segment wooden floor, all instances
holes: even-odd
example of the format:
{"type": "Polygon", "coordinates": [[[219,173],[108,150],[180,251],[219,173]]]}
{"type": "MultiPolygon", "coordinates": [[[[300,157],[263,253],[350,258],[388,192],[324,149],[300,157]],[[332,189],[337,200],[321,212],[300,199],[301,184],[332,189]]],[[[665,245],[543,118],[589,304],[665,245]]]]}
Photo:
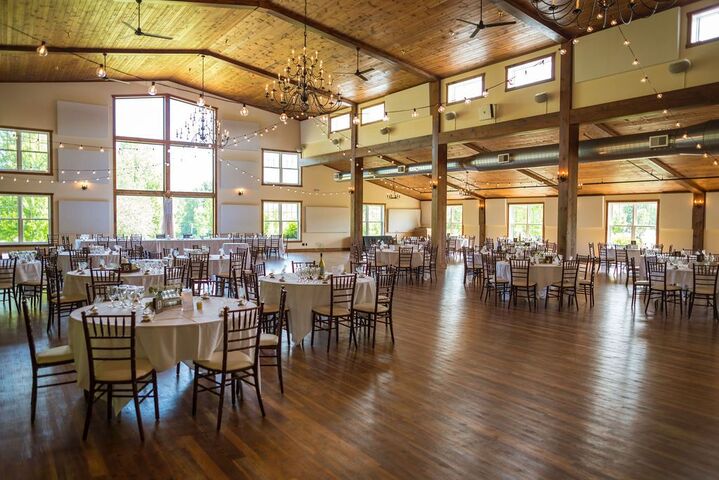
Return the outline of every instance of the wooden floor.
{"type": "MultiPolygon", "coordinates": [[[[207,395],[200,398],[197,419],[191,418],[191,375],[186,367],[178,380],[173,370],[160,374],[161,421],[154,425],[151,404],[143,405],[146,441],[140,444],[133,411],[129,407],[109,425],[98,408],[86,444],[81,440],[84,405],[82,393],[74,384],[40,392],[36,427],[30,427],[30,364],[23,327],[15,311],[0,314],[0,464],[6,479],[135,477],[146,478],[296,478],[300,479],[455,478],[561,479],[565,478],[658,479],[719,478],[719,338],[712,318],[700,308],[689,322],[677,314],[646,316],[632,313],[624,284],[601,275],[596,306],[591,310],[580,300],[580,312],[558,312],[555,305],[530,315],[524,305],[508,309],[482,303],[477,289],[462,286],[461,266],[453,263],[436,285],[400,286],[395,300],[396,346],[380,330],[374,351],[365,342],[356,350],[347,348],[346,339],[328,355],[321,341],[312,348],[284,350],[285,394],[281,395],[272,369],[264,372],[264,396],[267,415],[263,420],[252,394],[234,410],[226,401],[222,432],[215,433],[217,398],[207,395]]],[[[37,331],[44,331],[44,311],[36,319],[37,331]]],[[[38,343],[43,346],[48,342],[42,333],[38,343]]]]}

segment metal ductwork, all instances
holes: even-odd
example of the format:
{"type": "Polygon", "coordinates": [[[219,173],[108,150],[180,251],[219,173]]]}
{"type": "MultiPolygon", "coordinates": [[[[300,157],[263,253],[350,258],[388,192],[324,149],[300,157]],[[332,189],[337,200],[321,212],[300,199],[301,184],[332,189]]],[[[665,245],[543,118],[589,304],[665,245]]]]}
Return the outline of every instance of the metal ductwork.
{"type": "MultiPolygon", "coordinates": [[[[583,163],[670,156],[683,154],[700,155],[706,149],[711,151],[719,148],[719,119],[687,128],[589,140],[580,142],[579,147],[579,162],[583,163]],[[696,148],[699,143],[703,149],[696,148]]],[[[481,153],[465,158],[448,161],[447,168],[449,172],[464,171],[485,171],[552,166],[559,166],[559,144],[534,147],[494,152],[481,153]]],[[[400,173],[397,166],[390,166],[364,170],[364,179],[385,178],[425,174],[432,172],[431,162],[425,163],[407,164],[404,173],[400,173]]],[[[347,181],[351,177],[348,171],[335,176],[336,181],[347,181]]]]}

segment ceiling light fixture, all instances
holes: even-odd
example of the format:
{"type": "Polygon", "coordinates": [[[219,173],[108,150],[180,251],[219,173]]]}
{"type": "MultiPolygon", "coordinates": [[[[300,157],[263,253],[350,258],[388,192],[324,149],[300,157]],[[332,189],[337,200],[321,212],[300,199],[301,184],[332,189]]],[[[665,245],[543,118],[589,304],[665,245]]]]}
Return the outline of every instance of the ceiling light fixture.
{"type": "Polygon", "coordinates": [[[37,47],[36,51],[39,56],[44,57],[48,55],[48,51],[45,40],[44,42],[43,40],[40,45],[37,47]]]}
{"type": "Polygon", "coordinates": [[[156,83],[153,81],[148,89],[148,91],[147,93],[152,96],[156,95],[157,94],[157,90],[156,83]]]}
{"type": "Polygon", "coordinates": [[[638,9],[648,16],[677,4],[677,0],[544,0],[531,0],[532,5],[543,18],[561,27],[567,27],[574,24],[580,29],[590,33],[597,28],[605,28],[609,25],[614,26],[620,22],[624,24],[629,24],[637,14],[638,9]],[[585,12],[590,15],[581,15],[585,12]]]}

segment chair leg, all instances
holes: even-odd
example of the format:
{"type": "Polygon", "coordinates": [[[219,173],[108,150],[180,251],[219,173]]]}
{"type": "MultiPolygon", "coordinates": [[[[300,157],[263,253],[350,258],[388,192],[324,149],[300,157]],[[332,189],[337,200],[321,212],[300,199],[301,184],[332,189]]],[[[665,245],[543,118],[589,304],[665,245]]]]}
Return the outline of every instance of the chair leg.
{"type": "Polygon", "coordinates": [[[95,387],[93,383],[90,386],[89,394],[88,398],[86,402],[87,404],[86,413],[83,432],[83,442],[87,439],[88,434],[92,415],[93,406],[95,398],[94,399],[95,393],[95,387]]]}
{"type": "Polygon", "coordinates": [[[314,313],[313,315],[312,324],[311,335],[311,339],[310,344],[312,348],[314,343],[315,329],[315,322],[317,318],[314,313]]]}
{"type": "Polygon", "coordinates": [[[112,384],[108,384],[107,389],[107,409],[106,407],[107,412],[106,412],[108,423],[112,418],[112,401],[113,395],[112,384]]]}
{"type": "Polygon", "coordinates": [[[152,375],[153,391],[153,395],[155,415],[155,421],[159,421],[160,417],[159,410],[159,401],[158,396],[157,379],[157,375],[155,371],[153,371],[152,375]]]}
{"type": "Polygon", "coordinates": [[[261,396],[258,369],[255,369],[253,373],[255,388],[258,401],[262,414],[263,417],[265,417],[265,411],[261,396]]]}
{"type": "Polygon", "coordinates": [[[328,330],[327,349],[327,353],[329,353],[330,349],[331,340],[332,336],[332,319],[330,318],[328,318],[328,330]]]}
{"type": "Polygon", "coordinates": [[[144,442],[144,433],[140,408],[139,403],[137,384],[135,381],[132,385],[132,389],[133,399],[138,426],[141,442],[144,442]]]}
{"type": "Polygon", "coordinates": [[[197,396],[198,391],[199,371],[200,366],[196,365],[194,369],[193,388],[192,409],[192,416],[194,417],[196,416],[197,396]]]}
{"type": "Polygon", "coordinates": [[[691,292],[689,296],[688,315],[688,319],[690,319],[692,314],[694,302],[694,294],[692,293],[691,292]]]}
{"type": "Polygon", "coordinates": [[[178,362],[176,366],[176,376],[179,377],[180,375],[180,362],[178,362]]]}
{"type": "Polygon", "coordinates": [[[276,351],[276,359],[278,374],[278,378],[280,386],[281,394],[284,394],[283,379],[282,370],[281,355],[279,345],[276,351]]]}
{"type": "Polygon", "coordinates": [[[37,394],[37,380],[38,382],[37,375],[38,373],[36,369],[33,372],[32,386],[31,399],[31,425],[34,424],[36,414],[37,394]]]}
{"type": "Polygon", "coordinates": [[[217,424],[216,428],[219,432],[221,425],[222,417],[224,401],[225,391],[226,377],[226,373],[222,371],[221,376],[219,399],[219,404],[218,411],[217,424]]]}

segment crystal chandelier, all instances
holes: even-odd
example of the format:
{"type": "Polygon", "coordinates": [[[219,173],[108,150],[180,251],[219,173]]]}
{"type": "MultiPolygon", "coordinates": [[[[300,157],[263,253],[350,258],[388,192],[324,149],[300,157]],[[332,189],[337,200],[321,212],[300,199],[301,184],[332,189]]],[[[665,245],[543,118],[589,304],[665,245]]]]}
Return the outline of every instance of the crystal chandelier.
{"type": "Polygon", "coordinates": [[[276,103],[282,111],[282,116],[285,120],[289,116],[298,119],[304,119],[314,115],[322,115],[334,112],[340,109],[343,105],[340,91],[332,92],[333,79],[331,74],[326,75],[324,68],[317,51],[308,55],[307,50],[307,0],[304,2],[304,41],[302,51],[296,57],[294,48],[286,65],[278,75],[277,80],[265,86],[265,97],[272,103],[276,103]]]}
{"type": "Polygon", "coordinates": [[[531,0],[532,5],[542,17],[562,27],[567,27],[574,24],[581,30],[592,32],[597,28],[630,23],[636,14],[645,12],[650,16],[659,11],[673,6],[678,0],[531,0]]]}
{"type": "Polygon", "coordinates": [[[211,106],[205,104],[204,87],[204,62],[205,56],[201,54],[202,64],[201,92],[196,102],[197,106],[193,110],[185,124],[176,131],[177,137],[191,143],[207,144],[214,147],[223,148],[227,145],[230,139],[229,131],[221,128],[221,123],[216,120],[216,113],[211,106]]]}
{"type": "Polygon", "coordinates": [[[388,199],[392,200],[396,200],[400,198],[401,196],[396,190],[396,183],[392,181],[392,192],[391,192],[386,195],[388,199]]]}

